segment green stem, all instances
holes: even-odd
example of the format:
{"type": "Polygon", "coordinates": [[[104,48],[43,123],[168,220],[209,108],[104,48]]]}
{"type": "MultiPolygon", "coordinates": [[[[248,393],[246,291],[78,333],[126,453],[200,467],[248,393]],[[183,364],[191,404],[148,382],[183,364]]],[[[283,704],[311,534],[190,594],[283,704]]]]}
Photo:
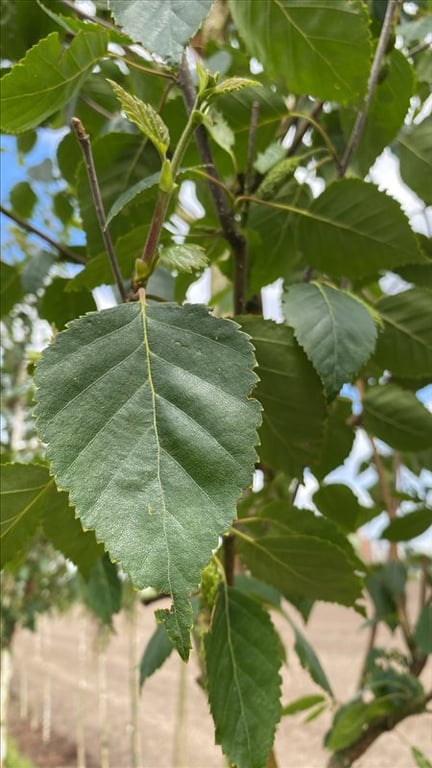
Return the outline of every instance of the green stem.
{"type": "Polygon", "coordinates": [[[171,171],[173,183],[171,189],[167,191],[160,190],[158,196],[149,231],[141,258],[142,262],[148,266],[149,270],[149,275],[153,270],[157,261],[157,251],[159,244],[163,225],[166,218],[166,214],[175,189],[175,183],[182,159],[196,129],[197,111],[199,107],[198,97],[190,113],[185,127],[178,143],[171,162],[171,171]]]}

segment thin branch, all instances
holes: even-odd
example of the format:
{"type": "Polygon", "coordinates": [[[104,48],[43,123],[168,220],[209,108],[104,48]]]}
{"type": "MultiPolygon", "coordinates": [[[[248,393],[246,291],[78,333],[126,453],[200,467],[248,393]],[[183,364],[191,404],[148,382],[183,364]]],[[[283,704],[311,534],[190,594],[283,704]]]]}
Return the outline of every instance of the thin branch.
{"type": "Polygon", "coordinates": [[[357,148],[364,130],[367,116],[378,81],[382,62],[391,35],[393,23],[397,12],[401,5],[402,0],[388,0],[385,16],[377,46],[370,74],[365,98],[362,110],[358,112],[343,158],[340,165],[339,174],[341,178],[345,175],[346,171],[357,148]]]}
{"type": "Polygon", "coordinates": [[[302,120],[298,125],[292,142],[287,152],[287,156],[291,156],[294,155],[304,136],[309,127],[311,123],[321,134],[325,140],[327,145],[331,145],[331,153],[336,159],[336,154],[327,135],[320,125],[315,121],[323,109],[324,102],[320,101],[316,101],[312,107],[309,114],[290,110],[289,115],[300,119],[302,120]]]}
{"type": "Polygon", "coordinates": [[[251,117],[249,131],[247,151],[247,161],[245,179],[244,190],[247,195],[252,190],[253,163],[255,152],[257,129],[258,129],[259,109],[259,101],[253,101],[251,109],[251,117]]]}
{"type": "Polygon", "coordinates": [[[422,52],[431,48],[431,44],[430,40],[428,41],[422,41],[424,42],[419,43],[407,52],[407,56],[410,57],[417,55],[422,52]]]}
{"type": "Polygon", "coordinates": [[[80,145],[85,163],[92,197],[100,229],[110,263],[111,269],[121,297],[123,301],[127,301],[127,292],[125,288],[119,266],[110,234],[107,228],[106,216],[100,190],[96,173],[91,145],[89,136],[80,120],[75,117],[72,120],[72,125],[80,145]]]}
{"type": "MultiPolygon", "coordinates": [[[[235,257],[234,302],[236,315],[244,313],[246,304],[244,296],[244,288],[246,284],[246,267],[247,245],[245,237],[238,229],[233,211],[221,186],[219,175],[215,167],[209,142],[205,128],[201,125],[195,130],[195,138],[202,163],[207,166],[209,181],[209,187],[225,239],[231,246],[235,257]]],[[[185,103],[189,112],[193,109],[196,97],[195,90],[187,63],[184,56],[179,75],[179,84],[182,91],[185,103]]]]}
{"type": "Polygon", "coordinates": [[[401,708],[389,715],[381,717],[367,727],[356,741],[348,747],[333,753],[327,764],[327,768],[348,768],[367,751],[367,750],[383,733],[393,730],[400,722],[409,717],[423,712],[427,703],[432,700],[432,690],[423,696],[413,700],[405,707],[401,708]]]}
{"type": "Polygon", "coordinates": [[[0,207],[0,212],[15,222],[21,228],[30,233],[35,235],[50,245],[55,249],[66,259],[75,263],[82,264],[86,264],[88,259],[75,253],[67,247],[56,241],[48,235],[24,220],[2,205],[0,207]]]}

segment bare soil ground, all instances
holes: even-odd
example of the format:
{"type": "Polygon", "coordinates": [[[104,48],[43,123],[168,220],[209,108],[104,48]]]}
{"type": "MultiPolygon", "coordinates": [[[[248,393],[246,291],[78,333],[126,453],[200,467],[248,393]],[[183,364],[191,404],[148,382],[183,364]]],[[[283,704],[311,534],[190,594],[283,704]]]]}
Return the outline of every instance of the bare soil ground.
{"type": "MultiPolygon", "coordinates": [[[[43,620],[37,636],[23,630],[17,637],[14,648],[13,698],[10,711],[11,729],[22,751],[27,753],[40,768],[114,768],[221,768],[225,765],[219,748],[214,745],[214,731],[204,693],[195,681],[199,673],[196,657],[185,667],[174,653],[161,669],[145,683],[139,702],[139,744],[141,756],[137,766],[131,759],[130,659],[134,644],[134,634],[124,617],[116,620],[114,633],[102,654],[97,652],[95,624],[81,612],[76,610],[65,616],[43,620]],[[45,702],[45,737],[50,719],[51,739],[43,745],[41,727],[45,702]],[[78,764],[76,744],[82,728],[81,751],[86,748],[78,764]],[[101,736],[104,721],[106,748],[101,754],[101,736]],[[100,695],[104,688],[104,673],[106,680],[106,697],[100,695]]],[[[361,629],[362,619],[351,610],[331,604],[317,604],[305,632],[318,652],[338,699],[345,700],[354,692],[364,653],[367,632],[361,629]]],[[[328,755],[321,742],[331,720],[330,712],[310,723],[304,724],[301,716],[283,719],[278,728],[275,748],[280,768],[325,768],[328,755]]],[[[420,715],[406,720],[393,732],[383,735],[357,763],[357,768],[415,768],[409,747],[414,744],[432,759],[432,715],[420,715]]],[[[287,703],[300,695],[319,692],[301,667],[293,650],[293,641],[291,629],[279,616],[274,621],[288,649],[287,665],[283,671],[283,702],[287,703]]],[[[138,659],[155,626],[152,607],[139,609],[136,634],[138,659]]],[[[423,675],[424,685],[432,685],[432,670],[430,665],[423,675]]],[[[378,644],[388,644],[388,636],[383,629],[378,637],[378,644]]]]}

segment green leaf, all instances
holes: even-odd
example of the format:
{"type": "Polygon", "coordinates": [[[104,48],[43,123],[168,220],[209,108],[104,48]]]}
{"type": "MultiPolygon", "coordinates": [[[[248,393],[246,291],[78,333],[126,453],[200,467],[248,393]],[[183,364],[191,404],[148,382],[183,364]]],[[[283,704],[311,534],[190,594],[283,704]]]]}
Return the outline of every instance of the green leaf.
{"type": "Polygon", "coordinates": [[[360,368],[368,359],[374,350],[377,334],[374,322],[364,303],[352,295],[324,283],[313,282],[308,284],[297,284],[289,287],[283,299],[283,313],[288,324],[292,326],[297,340],[304,350],[323,382],[328,398],[332,399],[337,395],[343,384],[351,381],[360,368]]]}
{"type": "Polygon", "coordinates": [[[69,282],[67,278],[55,277],[51,283],[47,286],[39,303],[39,312],[40,316],[56,326],[58,330],[63,329],[67,323],[79,316],[96,309],[96,304],[91,294],[87,291],[82,291],[66,292],[65,289],[69,282]]]}
{"type": "Polygon", "coordinates": [[[138,182],[121,194],[112,206],[107,216],[107,226],[114,217],[118,215],[125,206],[143,192],[154,187],[158,187],[160,176],[160,172],[157,172],[138,182]]]}
{"type": "Polygon", "coordinates": [[[165,628],[169,638],[179,653],[180,657],[185,661],[187,661],[191,647],[190,632],[193,622],[193,612],[192,605],[190,600],[177,597],[170,610],[164,609],[156,611],[155,614],[158,621],[162,622],[165,628]]]}
{"type": "Polygon", "coordinates": [[[424,508],[406,514],[401,517],[393,518],[382,532],[380,538],[385,539],[392,542],[407,541],[420,535],[428,529],[432,524],[432,509],[424,508]]]}
{"type": "Polygon", "coordinates": [[[7,563],[13,561],[23,550],[38,528],[45,514],[63,515],[68,506],[68,500],[67,495],[58,491],[47,467],[34,464],[16,464],[1,465],[0,469],[1,475],[1,561],[2,567],[7,563]]]}
{"type": "Polygon", "coordinates": [[[432,295],[428,289],[419,287],[380,299],[375,306],[384,322],[384,329],[379,335],[376,350],[374,356],[374,361],[383,368],[390,370],[394,375],[405,376],[412,378],[432,375],[432,295]]]}
{"type": "Polygon", "coordinates": [[[134,40],[140,43],[150,52],[157,54],[163,58],[176,63],[180,62],[184,47],[197,30],[210,10],[213,0],[165,0],[148,0],[144,3],[140,0],[109,0],[109,7],[116,22],[134,40]]]}
{"type": "MultiPolygon", "coordinates": [[[[291,211],[268,207],[257,204],[251,204],[248,219],[248,235],[250,260],[248,280],[250,296],[259,291],[261,287],[270,283],[280,277],[288,279],[295,269],[302,269],[304,263],[296,243],[296,234],[300,218],[291,211]]],[[[273,202],[307,208],[310,203],[310,192],[307,186],[298,184],[295,178],[288,177],[285,181],[284,185],[273,198],[273,202]]]]}
{"type": "Polygon", "coordinates": [[[160,249],[159,264],[169,270],[176,270],[189,273],[204,269],[208,264],[208,260],[204,248],[198,245],[192,244],[174,245],[164,246],[160,249]]]}
{"type": "Polygon", "coordinates": [[[1,311],[1,317],[8,315],[16,303],[22,299],[23,295],[23,291],[21,283],[20,272],[19,268],[14,265],[10,265],[2,261],[0,268],[1,299],[0,303],[1,311]]]}
{"type": "Polygon", "coordinates": [[[47,481],[48,471],[46,467],[34,465],[2,464],[0,468],[1,476],[1,567],[14,560],[20,555],[29,540],[36,532],[45,510],[46,503],[50,504],[60,498],[52,478],[47,481]]]}
{"type": "Polygon", "coordinates": [[[146,680],[159,669],[170,655],[174,648],[173,644],[168,635],[165,626],[161,622],[157,627],[150,639],[141,658],[140,667],[140,675],[139,682],[141,688],[146,680]]]}
{"type": "Polygon", "coordinates": [[[300,3],[289,0],[267,0],[261,3],[254,0],[230,0],[229,4],[234,21],[248,49],[262,64],[270,76],[278,79],[283,76],[289,92],[310,94],[318,98],[343,103],[358,103],[365,91],[369,72],[370,47],[368,14],[364,5],[357,0],[347,4],[337,0],[304,0],[300,3]]]}
{"type": "MultiPolygon", "coordinates": [[[[151,176],[160,165],[160,160],[155,150],[141,134],[109,133],[96,140],[92,146],[95,165],[105,209],[109,211],[123,193],[138,182],[151,176]]],[[[119,237],[127,235],[133,236],[133,229],[150,224],[153,207],[152,203],[156,200],[157,187],[149,186],[135,201],[122,209],[122,214],[110,222],[110,233],[115,246],[119,237]],[[143,206],[144,199],[149,205],[143,206]]],[[[86,170],[83,163],[80,164],[77,179],[77,193],[83,225],[86,235],[88,250],[94,256],[106,251],[95,211],[86,170]]]]}
{"type": "Polygon", "coordinates": [[[305,534],[322,539],[335,545],[344,552],[353,565],[359,570],[364,570],[364,566],[356,556],[353,547],[347,538],[333,522],[307,509],[298,509],[285,500],[271,502],[258,511],[259,517],[265,521],[266,531],[270,522],[273,528],[269,531],[272,536],[275,531],[285,534],[305,534]]]}
{"type": "Polygon", "coordinates": [[[411,754],[415,763],[418,768],[432,768],[432,764],[426,756],[415,746],[411,746],[411,754]]]}
{"type": "Polygon", "coordinates": [[[253,538],[248,535],[239,536],[238,548],[242,558],[253,575],[286,594],[336,602],[351,606],[361,594],[361,582],[354,572],[354,567],[348,554],[336,545],[317,536],[287,533],[275,534],[253,538]]]}
{"type": "Polygon", "coordinates": [[[288,614],[284,611],[284,615],[294,632],[295,636],[295,650],[302,667],[308,671],[313,681],[334,699],[334,694],[329,681],[313,648],[294,622],[288,614]]]}
{"type": "Polygon", "coordinates": [[[405,565],[401,562],[393,561],[377,567],[367,578],[366,585],[368,591],[373,601],[375,614],[374,621],[385,621],[393,631],[398,624],[399,620],[395,598],[396,598],[404,593],[407,578],[407,573],[405,565]]]}
{"type": "Polygon", "coordinates": [[[64,52],[57,32],[52,33],[28,51],[24,59],[13,67],[10,73],[2,78],[1,109],[1,130],[8,133],[19,133],[37,126],[69,102],[73,97],[100,58],[105,54],[107,45],[107,32],[96,25],[85,32],[79,32],[64,52]]]}
{"type": "Polygon", "coordinates": [[[87,606],[104,624],[111,626],[113,614],[118,613],[121,607],[122,585],[116,565],[111,562],[108,555],[106,554],[92,568],[88,579],[83,587],[84,599],[87,606]]]}
{"type": "Polygon", "coordinates": [[[49,271],[55,260],[55,254],[51,251],[47,251],[41,250],[36,255],[31,257],[24,265],[21,276],[21,280],[24,292],[36,294],[39,289],[43,287],[49,271]]]}
{"type": "Polygon", "coordinates": [[[403,181],[428,205],[432,204],[432,194],[430,180],[432,172],[432,120],[429,116],[420,124],[412,124],[398,139],[398,151],[400,163],[400,170],[403,181]]]}
{"type": "Polygon", "coordinates": [[[377,514],[376,508],[367,508],[360,505],[358,501],[357,497],[349,487],[343,484],[332,483],[320,487],[313,497],[313,500],[321,513],[338,524],[341,529],[347,533],[355,532],[362,525],[377,514]]]}
{"type": "Polygon", "coordinates": [[[384,384],[370,388],[366,393],[363,400],[363,424],[366,430],[379,438],[396,450],[417,451],[432,447],[432,415],[420,402],[412,392],[404,390],[393,384],[384,384]]]}
{"type": "Polygon", "coordinates": [[[300,697],[293,701],[289,704],[283,707],[282,714],[284,716],[290,716],[309,709],[317,704],[321,703],[325,701],[325,697],[321,695],[317,694],[318,695],[309,695],[300,697]]]}
{"type": "MultiPolygon", "coordinates": [[[[354,167],[358,169],[361,175],[365,176],[375,160],[385,147],[389,145],[397,135],[409,108],[414,88],[414,74],[413,67],[401,51],[393,49],[386,59],[384,66],[388,68],[383,79],[377,83],[367,114],[365,126],[358,146],[355,152],[353,162],[354,167]]],[[[345,135],[349,138],[356,117],[353,111],[351,119],[344,121],[345,135]]]]}
{"type": "Polygon", "coordinates": [[[344,179],[333,183],[314,201],[306,215],[302,216],[298,230],[298,239],[305,261],[313,267],[336,276],[355,278],[367,276],[380,270],[389,269],[409,263],[419,263],[423,261],[416,238],[398,203],[371,184],[355,179],[344,179]]]}
{"type": "Polygon", "coordinates": [[[183,600],[196,586],[221,533],[230,525],[241,490],[250,483],[255,459],[256,429],[260,420],[260,405],[247,397],[256,379],[251,345],[235,323],[210,316],[207,309],[198,305],[177,306],[172,304],[147,306],[143,300],[79,318],[44,351],[36,373],[38,426],[59,483],[68,490],[84,527],[94,529],[113,559],[119,561],[137,587],[151,586],[163,593],[171,593],[179,604],[178,621],[187,616],[183,600]]]}
{"type": "Polygon", "coordinates": [[[65,227],[70,223],[74,213],[74,208],[69,195],[65,190],[61,190],[53,196],[53,209],[56,215],[65,227]]]}
{"type": "Polygon", "coordinates": [[[425,605],[422,610],[416,624],[414,634],[414,638],[416,645],[424,654],[432,654],[432,605],[425,605]]]}
{"type": "Polygon", "coordinates": [[[333,751],[341,750],[347,747],[359,738],[362,733],[364,728],[368,721],[368,705],[360,699],[356,699],[342,706],[337,711],[331,729],[326,735],[324,744],[327,748],[333,751]]]}
{"type": "Polygon", "coordinates": [[[85,580],[89,579],[91,570],[95,564],[104,554],[104,547],[96,541],[93,531],[84,531],[80,521],[75,516],[74,510],[69,506],[66,494],[60,493],[64,500],[64,509],[60,513],[54,508],[48,506],[42,521],[43,530],[46,536],[51,542],[63,555],[74,563],[85,580]]]}
{"type": "Polygon", "coordinates": [[[83,531],[81,524],[75,517],[66,493],[58,491],[47,466],[15,463],[1,466],[2,508],[2,556],[6,562],[14,561],[41,524],[46,536],[61,553],[75,563],[86,579],[93,564],[103,555],[103,547],[97,544],[93,533],[83,531]]]}
{"type": "Polygon", "coordinates": [[[281,663],[278,638],[267,612],[252,598],[240,591],[221,585],[213,616],[211,629],[205,639],[209,702],[216,729],[216,743],[220,744],[230,763],[235,763],[238,768],[265,768],[269,752],[273,743],[275,729],[281,715],[279,667],[281,663]]]}
{"type": "Polygon", "coordinates": [[[261,83],[253,79],[242,77],[230,77],[218,83],[210,89],[210,93],[204,95],[208,99],[209,97],[213,98],[220,95],[232,93],[248,87],[261,87],[261,83]]]}
{"type": "Polygon", "coordinates": [[[140,130],[152,143],[158,151],[162,159],[164,159],[170,143],[170,138],[168,129],[161,117],[150,104],[147,104],[137,97],[130,94],[126,91],[117,83],[111,80],[108,80],[116,95],[121,104],[123,110],[128,118],[137,125],[140,130]]]}
{"type": "Polygon", "coordinates": [[[352,416],[352,405],[350,399],[338,397],[329,407],[329,414],[324,433],[324,439],[319,460],[311,464],[311,469],[315,476],[320,480],[322,479],[334,469],[342,464],[350,453],[354,439],[354,431],[353,427],[349,422],[352,416]]]}
{"type": "Polygon", "coordinates": [[[12,188],[9,194],[10,201],[13,209],[18,215],[25,219],[30,218],[32,214],[35,205],[37,201],[37,197],[29,183],[26,181],[22,181],[15,184],[12,188]]]}
{"type": "Polygon", "coordinates": [[[252,316],[242,316],[240,321],[245,331],[251,335],[258,362],[258,375],[260,380],[255,391],[256,396],[264,407],[263,424],[259,434],[261,443],[259,450],[261,460],[276,470],[279,469],[295,476],[300,475],[305,467],[313,461],[320,453],[326,411],[323,391],[318,377],[303,351],[298,345],[290,328],[252,316]]]}

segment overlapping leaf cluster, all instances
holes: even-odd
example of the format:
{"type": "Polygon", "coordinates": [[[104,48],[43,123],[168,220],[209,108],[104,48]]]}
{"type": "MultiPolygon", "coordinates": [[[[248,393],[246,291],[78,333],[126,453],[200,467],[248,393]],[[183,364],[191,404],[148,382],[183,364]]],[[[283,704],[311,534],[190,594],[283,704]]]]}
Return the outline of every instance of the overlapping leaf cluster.
{"type": "MultiPolygon", "coordinates": [[[[313,649],[286,608],[286,600],[306,621],[315,600],[338,602],[361,610],[365,583],[374,603],[373,622],[394,621],[405,584],[397,567],[369,572],[347,537],[384,510],[391,518],[381,536],[391,542],[409,541],[431,526],[424,473],[432,470],[432,416],[417,395],[432,376],[432,252],[429,238],[417,232],[399,204],[376,184],[372,166],[384,149],[399,159],[401,177],[416,195],[425,218],[430,198],[432,127],[422,108],[431,86],[431,62],[423,31],[431,13],[419,2],[415,19],[402,10],[392,18],[393,27],[372,93],[369,73],[384,23],[373,0],[235,0],[212,6],[211,0],[109,0],[96,18],[84,18],[62,3],[30,3],[27,16],[9,0],[10,30],[4,40],[4,57],[13,63],[2,82],[2,131],[17,136],[17,149],[26,163],[41,127],[65,127],[54,161],[29,168],[28,179],[11,189],[8,214],[20,228],[52,221],[49,253],[14,232],[25,257],[2,263],[2,310],[6,316],[25,300],[59,332],[36,367],[37,425],[50,465],[17,463],[4,466],[4,564],[13,571],[38,529],[75,563],[89,582],[86,601],[94,601],[98,583],[105,584],[104,620],[119,606],[113,563],[118,563],[135,585],[173,598],[172,610],[158,613],[159,626],[142,660],[142,682],[160,666],[175,646],[184,659],[189,655],[191,627],[210,626],[201,648],[216,738],[230,761],[242,768],[266,766],[279,718],[309,708],[318,716],[335,694],[313,649]],[[90,136],[104,209],[120,272],[131,302],[96,312],[91,290],[114,283],[80,148],[69,127],[71,115],[81,120],[90,136]],[[324,692],[281,707],[279,671],[283,656],[268,606],[288,616],[300,661],[324,692]],[[330,475],[349,457],[357,431],[370,446],[362,469],[375,467],[368,506],[363,506],[350,488],[330,475]],[[211,286],[209,308],[185,303],[188,288],[207,268],[211,286]],[[277,322],[262,317],[261,289],[277,280],[282,287],[277,322]],[[221,537],[229,531],[244,573],[221,573],[221,537]],[[296,507],[296,489],[311,474],[316,479],[315,512],[296,507]],[[212,585],[195,602],[202,571],[213,555],[212,585]],[[200,58],[194,81],[183,53],[189,41],[200,58]],[[363,129],[351,157],[355,121],[367,103],[363,129]],[[414,479],[405,488],[393,472],[403,465],[414,479]],[[250,490],[255,466],[265,484],[258,494],[250,490]],[[156,231],[158,246],[150,261],[142,261],[156,231]],[[185,140],[185,126],[198,127],[197,142],[185,140]],[[246,252],[247,276],[243,284],[238,267],[246,252]],[[60,273],[51,267],[57,257],[67,265],[60,273]],[[77,225],[82,231],[81,246],[72,238],[77,225]]],[[[383,679],[376,658],[371,660],[363,683],[375,698],[360,697],[339,710],[326,745],[345,757],[367,728],[402,705],[397,690],[420,702],[424,691],[415,673],[428,650],[424,641],[427,615],[422,612],[409,639],[406,669],[389,666],[383,679]]]]}

